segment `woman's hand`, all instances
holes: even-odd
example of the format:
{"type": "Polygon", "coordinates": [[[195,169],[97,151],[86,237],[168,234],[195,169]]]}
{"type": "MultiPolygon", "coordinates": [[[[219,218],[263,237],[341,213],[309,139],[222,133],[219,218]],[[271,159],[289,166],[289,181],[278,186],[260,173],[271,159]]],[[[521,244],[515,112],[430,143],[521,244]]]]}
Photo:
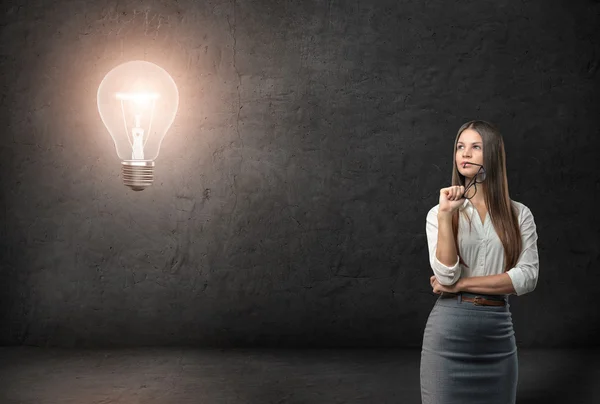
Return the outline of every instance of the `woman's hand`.
{"type": "Polygon", "coordinates": [[[460,286],[461,288],[461,285],[460,280],[454,284],[448,286],[439,284],[434,274],[433,276],[430,277],[430,283],[432,287],[435,294],[441,294],[442,292],[453,293],[457,293],[461,291],[460,286]]]}
{"type": "Polygon", "coordinates": [[[464,186],[452,186],[440,189],[439,204],[439,212],[446,213],[451,213],[460,207],[464,202],[463,194],[465,190],[464,186]]]}

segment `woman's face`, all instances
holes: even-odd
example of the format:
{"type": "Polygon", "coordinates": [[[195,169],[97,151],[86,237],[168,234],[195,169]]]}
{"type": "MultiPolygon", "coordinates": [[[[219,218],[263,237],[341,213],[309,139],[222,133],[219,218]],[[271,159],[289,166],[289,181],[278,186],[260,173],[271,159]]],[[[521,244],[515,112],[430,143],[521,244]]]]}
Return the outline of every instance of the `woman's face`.
{"type": "Polygon", "coordinates": [[[465,167],[465,163],[473,163],[483,165],[483,142],[479,133],[471,129],[466,129],[461,134],[458,140],[455,157],[456,163],[459,171],[463,176],[471,178],[476,174],[480,167],[476,165],[468,164],[465,167]]]}

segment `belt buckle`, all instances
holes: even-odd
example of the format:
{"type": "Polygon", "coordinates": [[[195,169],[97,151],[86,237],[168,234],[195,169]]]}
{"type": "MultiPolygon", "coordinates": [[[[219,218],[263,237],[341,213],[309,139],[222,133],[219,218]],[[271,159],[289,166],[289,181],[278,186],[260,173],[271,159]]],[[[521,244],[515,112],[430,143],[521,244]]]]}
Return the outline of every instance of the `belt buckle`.
{"type": "Polygon", "coordinates": [[[476,296],[473,300],[473,304],[476,305],[483,305],[483,304],[479,302],[483,300],[483,297],[479,296],[476,296]]]}

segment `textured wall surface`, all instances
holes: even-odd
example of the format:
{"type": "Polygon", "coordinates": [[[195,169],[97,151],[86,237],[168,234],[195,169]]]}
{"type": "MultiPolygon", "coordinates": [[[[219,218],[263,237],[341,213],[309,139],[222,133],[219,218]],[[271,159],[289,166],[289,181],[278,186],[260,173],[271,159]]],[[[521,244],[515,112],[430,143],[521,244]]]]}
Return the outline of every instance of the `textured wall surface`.
{"type": "Polygon", "coordinates": [[[598,110],[600,4],[596,1],[513,2],[509,1],[191,1],[32,0],[22,4],[2,2],[0,53],[1,91],[0,200],[0,343],[52,346],[201,345],[420,346],[425,322],[437,296],[432,293],[425,230],[425,213],[438,202],[439,189],[451,183],[452,145],[459,125],[471,119],[490,120],[499,126],[505,138],[511,198],[527,205],[533,211],[539,235],[540,277],[536,291],[510,300],[518,346],[550,346],[598,343],[597,303],[600,219],[595,215],[600,191],[598,110]],[[114,145],[97,112],[96,93],[103,76],[116,65],[134,59],[153,61],[171,73],[180,90],[180,109],[156,162],[155,184],[140,193],[124,187],[114,145]]]}

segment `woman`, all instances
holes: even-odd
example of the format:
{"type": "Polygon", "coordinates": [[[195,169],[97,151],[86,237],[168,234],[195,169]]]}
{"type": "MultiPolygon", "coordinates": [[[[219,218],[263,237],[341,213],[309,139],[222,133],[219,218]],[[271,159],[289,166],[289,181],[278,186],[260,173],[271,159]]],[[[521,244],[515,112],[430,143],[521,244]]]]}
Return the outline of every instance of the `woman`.
{"type": "Polygon", "coordinates": [[[430,263],[434,274],[430,279],[434,293],[440,294],[428,318],[424,332],[420,370],[422,404],[472,403],[501,404],[515,403],[518,374],[518,359],[508,295],[513,294],[519,296],[533,291],[536,287],[539,269],[536,226],[530,208],[509,198],[503,139],[495,126],[485,121],[469,121],[460,128],[455,141],[452,186],[440,190],[439,203],[427,213],[426,226],[430,263]]]}

